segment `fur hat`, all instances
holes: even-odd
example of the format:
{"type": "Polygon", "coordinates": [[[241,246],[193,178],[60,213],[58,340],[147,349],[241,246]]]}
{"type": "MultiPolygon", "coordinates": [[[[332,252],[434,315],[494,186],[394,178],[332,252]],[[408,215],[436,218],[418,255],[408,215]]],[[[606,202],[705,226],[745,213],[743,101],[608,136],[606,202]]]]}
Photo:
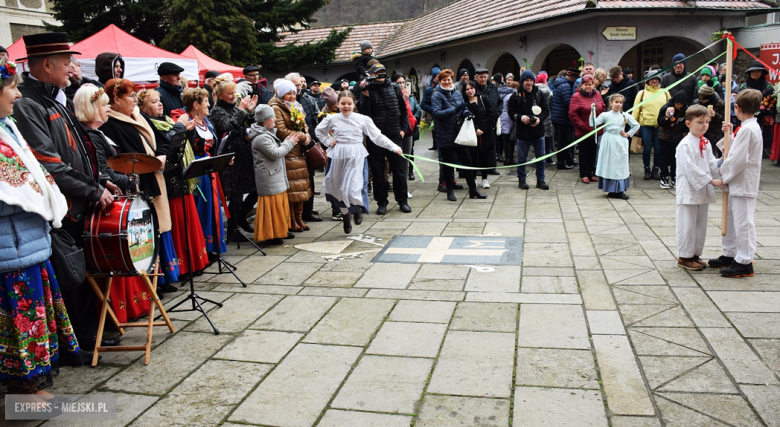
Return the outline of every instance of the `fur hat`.
{"type": "Polygon", "coordinates": [[[285,95],[290,92],[294,92],[298,93],[295,84],[288,80],[280,79],[274,82],[274,86],[277,97],[281,99],[285,95]]]}

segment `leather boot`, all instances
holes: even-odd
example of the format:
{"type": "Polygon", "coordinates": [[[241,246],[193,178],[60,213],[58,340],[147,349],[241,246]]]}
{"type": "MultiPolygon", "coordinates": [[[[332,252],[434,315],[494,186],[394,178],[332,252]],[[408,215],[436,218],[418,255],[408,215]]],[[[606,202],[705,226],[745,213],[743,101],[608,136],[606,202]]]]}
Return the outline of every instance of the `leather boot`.
{"type": "Polygon", "coordinates": [[[295,203],[291,203],[289,204],[290,208],[290,231],[297,232],[302,232],[303,230],[298,223],[297,220],[295,212],[296,205],[295,203]]]}
{"type": "Polygon", "coordinates": [[[351,233],[352,229],[351,220],[351,215],[349,214],[344,214],[343,217],[343,227],[345,234],[347,234],[351,233]]]}
{"type": "Polygon", "coordinates": [[[447,193],[447,199],[450,201],[457,201],[457,199],[454,192],[454,187],[452,184],[448,184],[446,187],[447,193]]]}
{"type": "Polygon", "coordinates": [[[310,229],[303,221],[303,203],[296,203],[295,208],[296,223],[303,229],[301,230],[307,231],[310,229]]]}

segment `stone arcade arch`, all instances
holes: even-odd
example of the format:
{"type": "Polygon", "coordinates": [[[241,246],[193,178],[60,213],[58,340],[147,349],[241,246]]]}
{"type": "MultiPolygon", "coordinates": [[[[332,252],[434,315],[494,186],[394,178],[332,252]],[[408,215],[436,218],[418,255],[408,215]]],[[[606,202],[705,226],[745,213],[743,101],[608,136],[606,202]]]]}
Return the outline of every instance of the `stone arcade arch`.
{"type": "MultiPolygon", "coordinates": [[[[623,54],[620,60],[619,65],[624,68],[628,67],[634,69],[634,80],[641,79],[645,72],[651,66],[656,64],[664,68],[672,63],[673,56],[680,52],[687,56],[703,48],[705,46],[698,41],[681,37],[671,36],[669,37],[659,37],[646,40],[635,45],[623,54]]],[[[709,50],[705,50],[702,55],[692,58],[687,62],[686,67],[689,71],[697,69],[708,60],[715,56],[709,50]]]]}
{"type": "Polygon", "coordinates": [[[564,70],[570,67],[580,67],[579,59],[583,56],[575,48],[567,44],[559,43],[548,46],[541,51],[539,53],[533,61],[532,70],[537,73],[543,70],[547,72],[551,79],[555,78],[560,70],[564,70]]]}

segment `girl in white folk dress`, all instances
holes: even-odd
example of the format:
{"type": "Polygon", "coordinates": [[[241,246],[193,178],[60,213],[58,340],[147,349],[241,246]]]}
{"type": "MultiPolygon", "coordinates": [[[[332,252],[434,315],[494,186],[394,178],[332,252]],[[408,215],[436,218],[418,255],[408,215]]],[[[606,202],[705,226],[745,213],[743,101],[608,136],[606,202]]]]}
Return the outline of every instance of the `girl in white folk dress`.
{"type": "Polygon", "coordinates": [[[596,171],[596,176],[600,177],[598,185],[603,192],[607,192],[609,198],[628,200],[629,196],[624,193],[629,187],[630,182],[629,173],[629,158],[627,138],[631,138],[640,128],[639,123],[629,114],[622,112],[624,96],[616,93],[609,98],[610,111],[602,112],[595,120],[593,111],[590,118],[591,124],[594,128],[606,123],[605,131],[600,142],[596,171]],[[625,128],[627,123],[631,129],[626,133],[625,128]]]}
{"type": "Polygon", "coordinates": [[[354,112],[356,103],[353,95],[348,91],[342,91],[338,97],[339,114],[328,115],[316,128],[317,137],[328,146],[327,153],[331,164],[323,181],[322,188],[327,200],[336,203],[342,212],[345,233],[351,233],[351,216],[354,216],[355,224],[361,225],[363,212],[368,214],[369,203],[367,186],[368,180],[368,166],[366,158],[368,153],[363,144],[364,135],[369,137],[376,145],[401,155],[403,150],[380,132],[370,117],[354,112]]]}

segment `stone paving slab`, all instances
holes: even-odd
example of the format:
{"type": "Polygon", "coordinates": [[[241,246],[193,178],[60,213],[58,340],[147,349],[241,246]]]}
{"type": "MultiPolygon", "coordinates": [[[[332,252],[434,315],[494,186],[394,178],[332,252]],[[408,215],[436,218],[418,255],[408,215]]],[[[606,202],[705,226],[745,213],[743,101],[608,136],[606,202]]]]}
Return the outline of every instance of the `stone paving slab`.
{"type": "MultiPolygon", "coordinates": [[[[67,425],[213,425],[390,426],[553,425],[669,426],[778,425],[780,378],[780,304],[780,169],[765,163],[756,214],[758,244],[754,277],[735,280],[722,278],[714,268],[692,273],[677,267],[674,226],[675,190],[660,190],[655,181],[633,180],[628,202],[607,199],[597,188],[578,183],[576,171],[547,170],[551,191],[517,190],[515,175],[491,176],[487,199],[450,202],[435,189],[436,164],[420,164],[427,181],[410,181],[412,214],[401,213],[393,201],[386,216],[370,215],[353,233],[349,240],[336,221],[312,223],[310,232],[296,234],[296,240],[268,249],[265,257],[251,247],[230,245],[226,258],[239,267],[238,275],[250,285],[242,288],[232,275],[197,276],[194,284],[199,295],[225,303],[223,308],[205,305],[222,334],[214,335],[200,313],[171,313],[177,332],[155,328],[151,365],[142,366],[142,353],[106,353],[97,368],[62,367],[51,392],[116,393],[121,406],[119,418],[110,422],[80,422],[67,425]],[[511,238],[524,241],[522,264],[500,265],[485,263],[373,263],[382,246],[370,244],[371,236],[384,246],[397,236],[477,242],[511,238]],[[342,248],[336,257],[326,260],[317,250],[327,247],[342,248]]],[[[720,201],[712,206],[704,258],[719,254],[720,201]]],[[[122,344],[140,344],[146,337],[146,330],[131,329],[122,344]]],[[[162,300],[168,308],[185,296],[185,287],[162,300]]],[[[641,175],[641,156],[630,156],[633,175],[641,175]]],[[[330,205],[319,195],[314,207],[327,214],[330,205]]],[[[32,422],[20,426],[65,424],[32,422]]]]}
{"type": "Polygon", "coordinates": [[[511,374],[514,364],[514,349],[515,335],[505,333],[485,332],[451,331],[446,338],[428,387],[428,393],[478,396],[479,397],[509,397],[511,393],[511,374]]]}

